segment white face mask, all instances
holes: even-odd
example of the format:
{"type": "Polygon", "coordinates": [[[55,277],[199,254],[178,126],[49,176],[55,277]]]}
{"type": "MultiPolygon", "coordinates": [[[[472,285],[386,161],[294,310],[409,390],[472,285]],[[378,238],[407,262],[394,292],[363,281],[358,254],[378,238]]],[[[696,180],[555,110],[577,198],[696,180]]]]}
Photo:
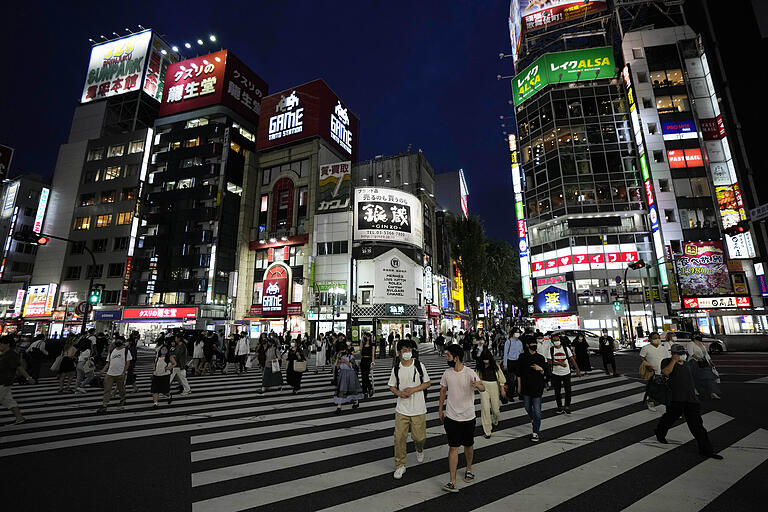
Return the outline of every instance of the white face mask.
{"type": "Polygon", "coordinates": [[[557,347],[561,346],[561,341],[557,340],[559,341],[554,341],[553,344],[557,347]]]}
{"type": "Polygon", "coordinates": [[[412,353],[410,352],[404,352],[400,354],[403,361],[407,361],[411,360],[412,356],[412,353]]]}
{"type": "Polygon", "coordinates": [[[519,333],[513,333],[512,336],[514,339],[518,339],[519,337],[519,333]]]}
{"type": "Polygon", "coordinates": [[[296,346],[296,343],[293,343],[293,342],[289,345],[293,348],[297,347],[296,346]]]}
{"type": "Polygon", "coordinates": [[[680,356],[680,360],[681,362],[685,362],[687,359],[687,354],[681,354],[680,356]]]}

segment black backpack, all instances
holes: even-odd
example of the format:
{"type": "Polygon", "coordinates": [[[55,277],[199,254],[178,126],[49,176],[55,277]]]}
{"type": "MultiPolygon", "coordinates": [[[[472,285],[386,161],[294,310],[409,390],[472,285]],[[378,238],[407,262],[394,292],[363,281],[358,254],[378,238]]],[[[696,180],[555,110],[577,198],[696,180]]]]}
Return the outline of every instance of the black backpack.
{"type": "MultiPolygon", "coordinates": [[[[414,363],[418,372],[420,377],[421,383],[424,383],[424,372],[421,364],[418,358],[414,358],[414,363]]],[[[398,357],[397,363],[394,369],[395,376],[396,380],[396,388],[400,389],[399,388],[399,370],[401,366],[399,358],[398,357]]],[[[428,388],[423,390],[425,401],[428,394],[428,388]]]]}

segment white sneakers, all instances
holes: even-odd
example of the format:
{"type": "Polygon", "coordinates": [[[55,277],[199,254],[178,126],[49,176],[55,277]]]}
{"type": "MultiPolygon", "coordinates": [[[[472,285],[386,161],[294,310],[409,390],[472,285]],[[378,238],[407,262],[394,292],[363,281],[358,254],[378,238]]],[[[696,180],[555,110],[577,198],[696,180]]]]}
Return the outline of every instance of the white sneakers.
{"type": "MultiPolygon", "coordinates": [[[[401,479],[403,475],[406,471],[406,467],[405,466],[401,466],[397,468],[396,469],[393,475],[395,479],[401,479]]],[[[423,459],[423,455],[422,453],[422,457],[423,459]]]]}
{"type": "Polygon", "coordinates": [[[424,461],[424,454],[423,450],[421,451],[416,451],[416,457],[418,462],[421,463],[424,461]]]}
{"type": "Polygon", "coordinates": [[[656,408],[655,403],[653,400],[649,399],[646,400],[646,405],[648,410],[654,412],[656,412],[656,408]]]}

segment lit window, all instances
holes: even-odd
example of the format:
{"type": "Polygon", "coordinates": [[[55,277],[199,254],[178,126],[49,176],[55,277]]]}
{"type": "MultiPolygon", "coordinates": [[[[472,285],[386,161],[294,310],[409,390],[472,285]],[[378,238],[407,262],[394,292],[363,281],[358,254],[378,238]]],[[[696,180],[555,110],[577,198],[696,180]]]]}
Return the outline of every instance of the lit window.
{"type": "Polygon", "coordinates": [[[133,216],[133,212],[121,212],[118,214],[117,225],[121,225],[128,224],[132,221],[133,216]]]}
{"type": "Polygon", "coordinates": [[[241,146],[233,141],[231,141],[230,144],[230,148],[237,153],[240,153],[241,149],[241,146]]]}
{"type": "Polygon", "coordinates": [[[106,215],[102,215],[98,216],[96,222],[96,226],[97,228],[106,227],[112,224],[112,217],[111,213],[106,215]]]}
{"type": "Polygon", "coordinates": [[[74,229],[77,230],[86,230],[90,229],[90,217],[80,217],[75,220],[74,229]]]}
{"type": "Polygon", "coordinates": [[[82,194],[80,195],[79,206],[83,207],[85,206],[89,206],[95,204],[95,194],[91,193],[87,194],[82,194]]]}
{"type": "Polygon", "coordinates": [[[137,140],[139,141],[134,141],[129,144],[129,153],[138,153],[143,151],[144,149],[144,141],[142,140],[137,140]]]}
{"type": "Polygon", "coordinates": [[[171,142],[169,145],[169,149],[173,150],[180,149],[181,147],[181,142],[177,141],[175,142],[171,142]]]}
{"type": "Polygon", "coordinates": [[[87,161],[101,160],[104,156],[104,148],[102,147],[96,147],[98,148],[93,148],[89,150],[87,157],[87,161]]]}
{"type": "Polygon", "coordinates": [[[121,196],[121,200],[131,200],[136,198],[137,193],[137,189],[132,187],[133,188],[123,188],[121,196]]]}
{"type": "Polygon", "coordinates": [[[112,190],[108,190],[110,191],[103,191],[101,194],[101,203],[111,203],[115,202],[116,191],[112,190]]]}
{"type": "Polygon", "coordinates": [[[189,139],[185,141],[184,146],[185,147],[189,148],[190,147],[195,147],[199,145],[199,137],[197,138],[189,139]]]}
{"type": "Polygon", "coordinates": [[[103,175],[103,180],[105,181],[120,178],[121,166],[114,166],[112,167],[108,167],[104,170],[103,175]]]}
{"type": "Polygon", "coordinates": [[[125,146],[121,144],[122,145],[118,145],[110,146],[107,157],[118,157],[123,156],[124,152],[125,146]]]}

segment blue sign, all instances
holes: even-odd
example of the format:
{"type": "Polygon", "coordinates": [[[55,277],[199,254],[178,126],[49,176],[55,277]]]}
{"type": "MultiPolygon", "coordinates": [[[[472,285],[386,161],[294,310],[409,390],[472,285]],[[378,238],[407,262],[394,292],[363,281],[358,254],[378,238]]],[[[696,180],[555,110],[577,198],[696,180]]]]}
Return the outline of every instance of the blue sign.
{"type": "Polygon", "coordinates": [[[444,310],[449,308],[449,300],[447,282],[440,282],[440,298],[441,306],[444,310]]]}
{"type": "Polygon", "coordinates": [[[121,320],[122,314],[122,310],[94,310],[94,321],[112,321],[121,320]]]}
{"type": "Polygon", "coordinates": [[[764,275],[756,275],[761,294],[764,297],[768,296],[768,284],[766,281],[766,276],[764,275]]]}
{"type": "Polygon", "coordinates": [[[550,285],[537,293],[535,303],[537,312],[542,313],[553,313],[566,312],[571,309],[570,301],[570,297],[568,292],[567,283],[550,285]]]}
{"type": "Polygon", "coordinates": [[[695,126],[693,121],[688,121],[666,122],[662,122],[662,134],[668,134],[691,133],[696,132],[695,126]]]}
{"type": "Polygon", "coordinates": [[[658,211],[655,203],[649,206],[649,217],[651,222],[652,232],[658,231],[659,227],[658,211]]]}

